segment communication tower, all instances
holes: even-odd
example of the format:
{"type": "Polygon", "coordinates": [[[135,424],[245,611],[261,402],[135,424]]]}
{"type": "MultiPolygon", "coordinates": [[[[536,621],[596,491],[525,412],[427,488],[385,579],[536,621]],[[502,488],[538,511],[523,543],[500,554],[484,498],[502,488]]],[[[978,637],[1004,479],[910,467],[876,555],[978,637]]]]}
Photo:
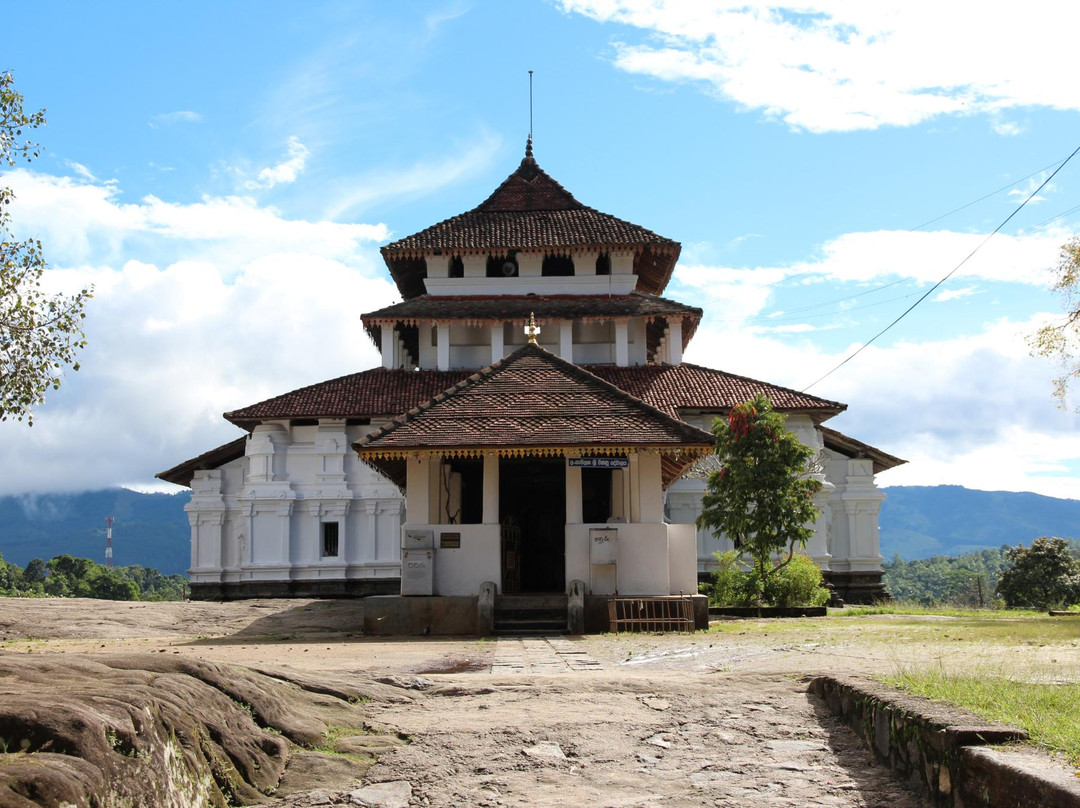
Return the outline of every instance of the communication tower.
{"type": "Polygon", "coordinates": [[[113,552],[112,548],[113,528],[114,518],[108,515],[105,519],[107,527],[106,534],[105,565],[108,569],[113,567],[113,552]]]}

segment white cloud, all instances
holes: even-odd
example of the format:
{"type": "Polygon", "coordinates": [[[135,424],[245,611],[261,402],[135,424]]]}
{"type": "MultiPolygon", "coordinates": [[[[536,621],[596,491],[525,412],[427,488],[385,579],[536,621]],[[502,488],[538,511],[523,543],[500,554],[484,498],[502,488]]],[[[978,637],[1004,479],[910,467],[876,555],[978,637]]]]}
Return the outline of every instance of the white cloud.
{"type": "Polygon", "coordinates": [[[58,264],[113,263],[124,261],[133,251],[158,263],[170,263],[181,259],[211,262],[228,274],[255,255],[291,252],[309,253],[351,262],[371,253],[370,244],[387,239],[389,230],[382,224],[347,224],[284,218],[277,210],[244,196],[206,197],[194,204],[171,203],[150,195],[137,203],[124,203],[119,189],[110,184],[91,184],[19,169],[5,175],[5,182],[17,193],[17,212],[13,224],[18,233],[37,236],[45,243],[49,260],[58,264]]]}
{"type": "MultiPolygon", "coordinates": [[[[1041,172],[1038,176],[1032,177],[1021,187],[1009,190],[1008,195],[1013,202],[1021,202],[1027,198],[1029,204],[1035,204],[1045,200],[1044,196],[1037,195],[1031,196],[1046,179],[1046,172],[1041,172]]],[[[1049,182],[1042,190],[1045,194],[1054,190],[1054,184],[1049,182]]]]}
{"type": "Polygon", "coordinates": [[[303,171],[310,153],[306,146],[295,136],[291,136],[287,142],[287,158],[276,165],[263,168],[254,180],[249,180],[244,183],[244,187],[250,190],[268,189],[280,184],[289,184],[295,181],[303,171]]]}
{"type": "Polygon", "coordinates": [[[978,288],[974,286],[968,286],[957,289],[946,289],[940,292],[931,299],[930,302],[938,303],[942,303],[971,296],[978,293],[978,288]]]}
{"type": "Polygon", "coordinates": [[[153,474],[240,435],[220,414],[300,386],[375,366],[379,355],[359,322],[360,313],[390,304],[398,295],[381,264],[376,242],[387,235],[382,225],[295,221],[245,198],[207,198],[187,205],[150,198],[134,204],[123,203],[118,189],[23,171],[10,174],[20,193],[15,223],[42,236],[52,268],[45,275],[50,290],[95,285],[85,325],[89,344],[81,356],[82,371],[71,373],[35,414],[35,425],[0,423],[0,468],[19,472],[0,475],[0,492],[94,488],[119,483],[148,483],[153,474]]]}
{"type": "MultiPolygon", "coordinates": [[[[1043,314],[1024,321],[998,320],[972,335],[950,339],[926,339],[870,348],[808,392],[850,405],[847,411],[826,424],[910,462],[881,476],[878,483],[890,485],[956,484],[991,490],[1027,490],[1050,495],[1076,498],[1080,482],[1080,416],[1057,408],[1051,396],[1052,366],[1028,355],[1026,338],[1042,321],[1043,314]]],[[[781,339],[772,334],[712,320],[707,314],[686,354],[687,360],[800,390],[840,362],[849,350],[827,352],[807,340],[781,339]]]]}
{"type": "Polygon", "coordinates": [[[201,114],[190,110],[178,110],[153,116],[148,123],[151,128],[162,128],[184,123],[196,123],[201,122],[203,118],[201,114]]]}
{"type": "Polygon", "coordinates": [[[994,123],[992,127],[995,133],[1004,136],[1016,136],[1021,134],[1025,131],[1024,127],[1014,122],[1008,121],[1000,121],[994,123]]]}
{"type": "MultiPolygon", "coordinates": [[[[1080,7],[1046,0],[1029,3],[1012,13],[975,8],[965,3],[940,3],[921,0],[863,3],[840,0],[810,0],[798,3],[748,3],[731,0],[703,3],[693,0],[559,0],[563,10],[644,31],[646,42],[614,42],[616,67],[662,80],[702,83],[712,93],[801,129],[819,132],[873,129],[882,126],[910,126],[941,115],[983,113],[999,116],[1003,110],[1035,106],[1080,110],[1080,88],[1072,79],[1073,34],[1080,23],[1080,7]]],[[[1008,124],[998,124],[1006,134],[1014,133],[1008,124]]]]}
{"type": "Polygon", "coordinates": [[[80,163],[68,160],[64,162],[80,177],[91,182],[96,182],[98,181],[94,174],[84,165],[80,163]]]}
{"type": "Polygon", "coordinates": [[[408,198],[430,193],[487,169],[502,144],[501,137],[487,132],[482,132],[469,142],[462,152],[434,162],[421,162],[402,170],[372,172],[361,176],[344,178],[339,182],[337,192],[331,192],[324,214],[329,219],[336,220],[363,210],[377,202],[392,198],[408,198]]]}
{"type": "MultiPolygon", "coordinates": [[[[843,234],[822,244],[814,258],[778,267],[726,267],[680,264],[675,269],[675,284],[709,300],[709,307],[719,311],[721,317],[754,316],[772,299],[774,287],[786,281],[792,282],[799,276],[805,276],[804,282],[850,282],[866,284],[906,278],[921,284],[935,283],[958,265],[986,239],[986,235],[948,231],[869,231],[843,234]]],[[[1069,235],[1057,229],[1021,236],[997,234],[955,273],[953,283],[966,279],[1017,283],[1044,288],[1048,281],[1047,270],[1057,263],[1061,245],[1069,235]]]]}

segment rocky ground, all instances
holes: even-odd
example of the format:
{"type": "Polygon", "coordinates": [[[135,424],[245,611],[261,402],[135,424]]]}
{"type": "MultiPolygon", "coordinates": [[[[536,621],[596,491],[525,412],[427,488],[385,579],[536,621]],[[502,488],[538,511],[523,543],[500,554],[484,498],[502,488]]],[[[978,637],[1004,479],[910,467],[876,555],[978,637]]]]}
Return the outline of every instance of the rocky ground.
{"type": "MultiPolygon", "coordinates": [[[[113,794],[119,781],[139,783],[147,805],[175,805],[257,803],[294,808],[328,805],[435,806],[551,806],[574,803],[608,806],[919,806],[923,803],[876,764],[850,731],[838,725],[805,691],[808,674],[886,671],[911,655],[892,642],[856,642],[842,633],[826,638],[808,622],[749,623],[721,634],[538,639],[374,638],[360,636],[362,602],[256,601],[228,604],[122,604],[91,600],[0,600],[0,731],[7,754],[0,754],[0,806],[90,804],[64,795],[113,794]]],[[[911,643],[924,657],[935,648],[911,643]]]]}

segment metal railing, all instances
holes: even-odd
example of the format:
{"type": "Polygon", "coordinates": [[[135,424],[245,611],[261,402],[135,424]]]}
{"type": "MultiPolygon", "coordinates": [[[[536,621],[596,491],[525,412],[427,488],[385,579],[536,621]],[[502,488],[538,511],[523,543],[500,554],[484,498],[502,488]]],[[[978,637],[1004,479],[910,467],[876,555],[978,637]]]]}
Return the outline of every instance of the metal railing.
{"type": "Polygon", "coordinates": [[[671,597],[645,597],[623,598],[614,597],[608,600],[609,631],[613,633],[628,632],[681,632],[692,633],[695,629],[693,602],[689,598],[671,597]]]}

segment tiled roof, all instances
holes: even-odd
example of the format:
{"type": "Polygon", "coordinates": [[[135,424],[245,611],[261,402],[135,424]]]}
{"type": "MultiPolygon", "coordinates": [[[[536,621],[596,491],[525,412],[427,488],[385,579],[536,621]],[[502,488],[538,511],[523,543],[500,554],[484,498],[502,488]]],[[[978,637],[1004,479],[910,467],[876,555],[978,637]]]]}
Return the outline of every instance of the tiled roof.
{"type": "Polygon", "coordinates": [[[247,434],[236,439],[182,463],[166,471],[158,473],[155,477],[178,485],[189,486],[196,470],[220,468],[222,465],[244,456],[247,434]]]}
{"type": "Polygon", "coordinates": [[[906,463],[907,461],[886,453],[881,450],[843,434],[833,429],[821,426],[821,432],[825,447],[852,458],[870,458],[873,462],[873,472],[877,474],[906,463]]]}
{"type": "Polygon", "coordinates": [[[679,365],[653,365],[622,367],[607,365],[586,366],[589,371],[672,416],[684,410],[722,411],[752,398],[759,393],[767,394],[777,411],[808,411],[817,423],[846,409],[846,405],[757,380],[687,363],[679,365]]]}
{"type": "MultiPolygon", "coordinates": [[[[424,402],[472,375],[476,371],[392,370],[377,368],[301,388],[225,414],[225,418],[241,427],[250,427],[264,420],[316,418],[394,417],[424,402]]],[[[588,365],[586,370],[671,416],[677,417],[680,410],[695,409],[719,411],[750,399],[759,391],[768,395],[777,409],[783,411],[811,411],[817,420],[823,420],[846,409],[846,405],[756,380],[690,364],[650,365],[623,367],[608,365],[588,365]]]]}
{"type": "Polygon", "coordinates": [[[252,426],[264,420],[310,418],[392,417],[420,404],[470,375],[473,371],[414,371],[377,368],[308,386],[223,415],[226,419],[240,426],[252,426]]]}
{"type": "Polygon", "coordinates": [[[532,156],[526,156],[517,169],[478,207],[440,222],[383,247],[382,254],[397,285],[406,299],[423,294],[426,273],[423,254],[435,252],[457,255],[485,253],[504,254],[511,250],[538,250],[566,253],[571,249],[605,251],[615,249],[635,250],[635,271],[640,291],[658,294],[666,286],[680,251],[680,245],[645,228],[583,205],[538,166],[532,156]]]}
{"type": "Polygon", "coordinates": [[[689,463],[695,454],[710,450],[715,442],[711,435],[660,411],[582,369],[531,343],[353,444],[364,459],[399,456],[414,449],[451,451],[491,449],[560,451],[572,446],[592,451],[624,451],[629,448],[680,451],[689,463]]]}
{"type": "Polygon", "coordinates": [[[438,296],[424,295],[362,315],[362,322],[374,324],[447,320],[464,320],[476,323],[525,322],[533,312],[538,319],[575,319],[587,321],[603,321],[618,317],[654,316],[701,318],[702,309],[655,296],[634,292],[626,295],[503,295],[481,296],[438,296]]]}

